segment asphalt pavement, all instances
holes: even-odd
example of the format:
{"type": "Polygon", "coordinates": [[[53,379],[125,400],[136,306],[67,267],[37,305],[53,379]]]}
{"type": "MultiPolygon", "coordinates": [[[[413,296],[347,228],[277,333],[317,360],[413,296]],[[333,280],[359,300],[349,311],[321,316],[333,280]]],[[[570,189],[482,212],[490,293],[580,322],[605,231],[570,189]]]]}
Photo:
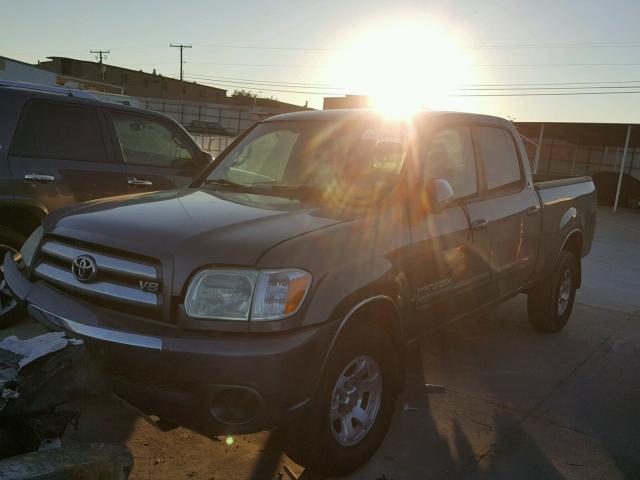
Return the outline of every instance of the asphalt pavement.
{"type": "MultiPolygon", "coordinates": [[[[387,439],[370,463],[347,478],[355,480],[448,479],[640,479],[640,277],[640,211],[624,211],[614,215],[607,209],[599,209],[595,241],[591,254],[583,260],[583,280],[570,321],[564,331],[553,335],[537,333],[528,325],[525,296],[519,296],[487,312],[456,322],[428,336],[410,352],[410,366],[405,387],[387,439]]],[[[78,440],[126,443],[134,454],[135,464],[131,478],[287,479],[286,467],[302,478],[314,478],[282,454],[282,442],[277,432],[236,437],[231,445],[222,438],[210,439],[181,428],[164,431],[115,399],[91,399],[72,406],[84,412],[79,431],[70,435],[78,440]]],[[[16,333],[24,337],[36,334],[39,326],[26,322],[0,332],[0,337],[16,333]]]]}

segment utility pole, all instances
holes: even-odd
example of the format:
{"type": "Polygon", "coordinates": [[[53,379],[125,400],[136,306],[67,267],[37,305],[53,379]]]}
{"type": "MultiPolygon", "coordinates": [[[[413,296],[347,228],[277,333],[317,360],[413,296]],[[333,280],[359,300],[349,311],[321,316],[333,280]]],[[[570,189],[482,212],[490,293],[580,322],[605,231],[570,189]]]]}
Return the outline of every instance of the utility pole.
{"type": "Polygon", "coordinates": [[[184,45],[180,44],[178,45],[170,44],[170,47],[175,48],[179,48],[180,50],[180,77],[181,85],[182,87],[183,79],[183,49],[186,48],[192,48],[192,45],[184,45]]]}
{"type": "Polygon", "coordinates": [[[106,69],[104,66],[103,61],[103,57],[105,61],[106,59],[106,55],[110,53],[110,51],[108,50],[100,50],[94,51],[90,50],[90,53],[98,55],[95,57],[99,61],[101,76],[102,81],[106,80],[105,79],[105,73],[106,69]]]}

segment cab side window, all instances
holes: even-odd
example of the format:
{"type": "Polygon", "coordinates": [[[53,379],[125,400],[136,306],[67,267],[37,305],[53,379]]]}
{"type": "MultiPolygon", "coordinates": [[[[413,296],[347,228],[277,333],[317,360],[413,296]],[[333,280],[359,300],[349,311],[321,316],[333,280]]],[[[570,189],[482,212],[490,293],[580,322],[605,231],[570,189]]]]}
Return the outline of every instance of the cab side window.
{"type": "Polygon", "coordinates": [[[426,180],[438,178],[448,180],[454,192],[454,199],[459,199],[476,194],[478,190],[475,158],[470,129],[464,126],[446,128],[438,131],[434,134],[427,149],[423,174],[426,180]]]}
{"type": "Polygon", "coordinates": [[[10,155],[18,157],[25,157],[98,162],[105,162],[107,157],[98,112],[95,108],[53,102],[33,101],[25,106],[10,149],[10,155]]]}
{"type": "Polygon", "coordinates": [[[123,160],[124,164],[133,164],[177,168],[191,168],[197,165],[196,159],[182,132],[153,119],[143,116],[112,112],[111,115],[116,135],[122,151],[123,160]]]}
{"type": "Polygon", "coordinates": [[[479,157],[483,164],[486,173],[487,189],[490,193],[504,193],[514,191],[520,191],[524,185],[524,177],[513,139],[510,133],[504,129],[492,127],[475,127],[479,157]]]}

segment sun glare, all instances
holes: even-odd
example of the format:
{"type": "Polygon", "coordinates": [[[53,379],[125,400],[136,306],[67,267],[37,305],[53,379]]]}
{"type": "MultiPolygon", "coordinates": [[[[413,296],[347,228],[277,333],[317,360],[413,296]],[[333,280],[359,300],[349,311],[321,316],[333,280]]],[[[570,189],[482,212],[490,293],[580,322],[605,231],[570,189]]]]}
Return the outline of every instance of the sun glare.
{"type": "Polygon", "coordinates": [[[452,89],[469,78],[469,62],[450,33],[427,23],[406,21],[397,23],[369,27],[355,37],[336,63],[335,80],[346,87],[348,93],[368,95],[372,97],[373,107],[395,116],[410,114],[421,108],[451,108],[455,103],[450,96],[452,89]]]}

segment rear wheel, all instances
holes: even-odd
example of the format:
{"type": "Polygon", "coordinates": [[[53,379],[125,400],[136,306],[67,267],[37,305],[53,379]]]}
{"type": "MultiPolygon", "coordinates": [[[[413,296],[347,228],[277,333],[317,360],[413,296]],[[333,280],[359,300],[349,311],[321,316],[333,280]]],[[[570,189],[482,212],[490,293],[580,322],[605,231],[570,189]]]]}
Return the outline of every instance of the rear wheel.
{"type": "Polygon", "coordinates": [[[332,352],[318,390],[309,408],[300,418],[296,419],[287,428],[287,453],[292,459],[312,472],[328,475],[343,475],[354,470],[366,462],[375,452],[387,432],[393,413],[398,392],[398,371],[397,353],[388,335],[381,329],[374,325],[363,328],[353,327],[339,337],[332,352]]]}
{"type": "Polygon", "coordinates": [[[562,251],[559,257],[556,269],[551,276],[543,281],[529,292],[527,301],[529,321],[537,330],[545,332],[558,332],[566,325],[572,310],[579,278],[579,266],[578,261],[573,253],[568,251],[562,251]]]}

